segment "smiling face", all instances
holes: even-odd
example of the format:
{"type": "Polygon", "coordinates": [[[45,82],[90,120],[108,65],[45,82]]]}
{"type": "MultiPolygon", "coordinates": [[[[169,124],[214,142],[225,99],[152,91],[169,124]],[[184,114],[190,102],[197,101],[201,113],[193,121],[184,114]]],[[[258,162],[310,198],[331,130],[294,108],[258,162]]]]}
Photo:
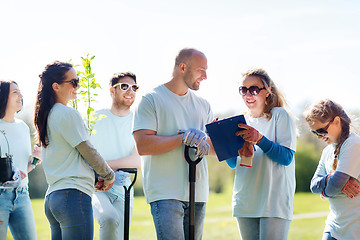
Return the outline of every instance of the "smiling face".
{"type": "MultiPolygon", "coordinates": [[[[258,95],[252,95],[248,90],[246,94],[242,96],[243,100],[250,111],[250,115],[255,118],[257,118],[263,116],[265,107],[265,101],[267,97],[268,97],[270,93],[265,89],[264,89],[260,91],[258,95]]],[[[243,81],[242,86],[249,88],[252,86],[256,86],[260,89],[265,87],[260,77],[256,76],[246,76],[243,81]]]]}
{"type": "Polygon", "coordinates": [[[20,111],[23,107],[23,105],[22,101],[23,97],[17,84],[11,82],[9,90],[8,100],[6,108],[6,111],[10,111],[8,112],[13,113],[20,111]]]}
{"type": "Polygon", "coordinates": [[[333,121],[328,121],[324,123],[320,121],[316,120],[313,122],[309,123],[309,125],[312,131],[322,131],[323,128],[328,133],[323,136],[317,136],[319,140],[320,139],[324,141],[328,144],[338,143],[337,142],[338,140],[342,130],[341,125],[341,121],[339,117],[335,117],[333,121]]]}
{"type": "Polygon", "coordinates": [[[207,79],[207,73],[206,75],[207,65],[207,61],[206,57],[202,54],[198,53],[194,53],[192,56],[191,61],[190,63],[186,65],[186,69],[183,77],[184,81],[188,88],[192,89],[193,90],[199,90],[200,84],[202,80],[207,79]]]}
{"type": "MultiPolygon", "coordinates": [[[[133,92],[130,86],[126,91],[122,90],[121,89],[119,85],[115,87],[111,87],[110,90],[114,105],[118,106],[119,107],[124,106],[129,107],[133,104],[135,100],[136,94],[134,91],[133,92]]],[[[130,77],[126,76],[121,78],[118,81],[118,83],[126,83],[130,85],[132,85],[136,84],[134,79],[130,77]]]]}
{"type": "Polygon", "coordinates": [[[72,81],[78,78],[75,69],[72,68],[66,72],[64,76],[65,76],[65,78],[62,82],[61,84],[56,83],[56,82],[52,85],[56,95],[56,102],[58,102],[64,105],[68,105],[66,104],[71,100],[75,100],[77,97],[77,91],[80,86],[78,84],[75,88],[72,81]]]}

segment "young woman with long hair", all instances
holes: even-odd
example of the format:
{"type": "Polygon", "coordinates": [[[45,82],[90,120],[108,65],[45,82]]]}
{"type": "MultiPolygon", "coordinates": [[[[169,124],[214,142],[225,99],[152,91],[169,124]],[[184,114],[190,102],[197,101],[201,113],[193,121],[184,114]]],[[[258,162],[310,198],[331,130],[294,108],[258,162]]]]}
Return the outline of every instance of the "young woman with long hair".
{"type": "Polygon", "coordinates": [[[67,106],[68,101],[76,99],[79,80],[74,69],[71,64],[57,61],[47,65],[40,76],[40,81],[37,95],[35,111],[35,125],[38,131],[39,141],[43,149],[43,166],[47,181],[49,185],[46,195],[45,204],[45,213],[50,223],[52,239],[93,239],[93,216],[91,198],[94,191],[94,170],[102,177],[95,188],[100,191],[105,191],[111,188],[114,181],[114,173],[89,142],[89,133],[78,111],[67,106]]]}

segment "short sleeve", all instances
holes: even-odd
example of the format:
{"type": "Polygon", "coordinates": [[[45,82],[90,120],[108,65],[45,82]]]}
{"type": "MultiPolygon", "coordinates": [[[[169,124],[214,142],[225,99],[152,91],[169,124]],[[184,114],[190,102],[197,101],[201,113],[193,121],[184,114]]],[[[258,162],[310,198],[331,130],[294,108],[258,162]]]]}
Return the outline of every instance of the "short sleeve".
{"type": "Polygon", "coordinates": [[[155,106],[153,98],[150,94],[147,95],[142,97],[142,99],[137,108],[135,112],[134,121],[134,126],[133,131],[135,131],[143,129],[147,129],[155,131],[157,131],[157,120],[155,106]]]}
{"type": "Polygon", "coordinates": [[[287,113],[285,109],[281,108],[276,108],[280,111],[279,112],[276,116],[276,122],[277,120],[276,129],[276,137],[275,142],[281,145],[291,149],[291,150],[296,151],[296,128],[295,123],[292,117],[287,113]]]}
{"type": "Polygon", "coordinates": [[[337,170],[338,171],[345,173],[357,179],[359,179],[360,173],[360,141],[352,141],[355,139],[353,138],[345,142],[344,143],[340,151],[340,153],[338,157],[339,159],[337,170]]]}
{"type": "Polygon", "coordinates": [[[73,109],[68,110],[70,111],[66,111],[56,116],[56,126],[55,126],[60,134],[62,135],[66,142],[67,142],[73,147],[75,147],[82,142],[88,140],[90,136],[88,131],[83,121],[79,112],[73,109]]]}

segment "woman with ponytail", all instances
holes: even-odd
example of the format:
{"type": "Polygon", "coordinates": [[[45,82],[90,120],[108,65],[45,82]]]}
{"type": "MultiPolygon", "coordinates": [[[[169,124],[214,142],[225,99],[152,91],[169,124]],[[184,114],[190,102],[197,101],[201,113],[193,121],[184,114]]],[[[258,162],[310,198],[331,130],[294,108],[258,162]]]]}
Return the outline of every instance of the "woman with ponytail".
{"type": "Polygon", "coordinates": [[[40,80],[35,109],[35,125],[37,129],[40,143],[43,148],[43,167],[49,187],[46,193],[45,204],[45,212],[51,227],[51,239],[93,239],[93,216],[91,198],[94,192],[94,169],[101,177],[96,187],[98,191],[105,191],[111,188],[114,181],[114,173],[94,148],[89,142],[89,133],[78,111],[67,106],[68,101],[76,99],[79,80],[71,64],[57,61],[47,65],[40,76],[40,80]]]}
{"type": "Polygon", "coordinates": [[[308,123],[312,132],[320,139],[325,141],[328,145],[323,151],[316,171],[312,179],[310,188],[313,193],[320,194],[323,199],[328,198],[330,205],[330,213],[328,216],[323,236],[323,240],[338,239],[357,239],[360,235],[360,200],[359,191],[360,169],[360,137],[350,131],[351,120],[340,105],[328,99],[319,102],[310,107],[305,113],[305,119],[308,123]]]}

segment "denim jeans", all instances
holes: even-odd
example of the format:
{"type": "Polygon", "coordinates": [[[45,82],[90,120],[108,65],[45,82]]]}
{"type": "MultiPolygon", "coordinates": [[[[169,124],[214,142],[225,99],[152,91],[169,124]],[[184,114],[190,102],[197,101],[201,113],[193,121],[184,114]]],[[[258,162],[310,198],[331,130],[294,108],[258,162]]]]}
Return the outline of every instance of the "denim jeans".
{"type": "Polygon", "coordinates": [[[6,239],[8,225],[12,235],[15,240],[36,240],[36,230],[34,216],[28,191],[26,187],[19,187],[17,188],[4,188],[0,189],[0,239],[6,239]]]}
{"type": "MultiPolygon", "coordinates": [[[[124,216],[125,200],[124,195],[122,198],[114,194],[107,192],[96,192],[93,197],[93,206],[94,216],[96,220],[100,225],[99,238],[101,240],[116,240],[123,239],[124,233],[124,216]]],[[[130,194],[130,213],[129,211],[130,223],[131,221],[132,210],[133,202],[133,189],[131,189],[130,194]]]]}
{"type": "Polygon", "coordinates": [[[62,239],[93,240],[93,217],[91,197],[81,191],[74,189],[64,189],[62,190],[54,191],[47,196],[45,200],[45,213],[51,228],[51,240],[60,240],[62,239]]]}
{"type": "Polygon", "coordinates": [[[289,220],[278,218],[242,218],[238,217],[236,218],[241,237],[244,240],[287,240],[291,221],[289,220]]]}
{"type": "MultiPolygon", "coordinates": [[[[189,224],[190,206],[189,202],[182,201],[170,199],[171,200],[161,200],[150,203],[152,216],[154,222],[158,240],[181,240],[188,239],[189,231],[189,224]]],[[[206,207],[206,202],[195,202],[195,239],[200,240],[202,237],[206,207]]]]}

